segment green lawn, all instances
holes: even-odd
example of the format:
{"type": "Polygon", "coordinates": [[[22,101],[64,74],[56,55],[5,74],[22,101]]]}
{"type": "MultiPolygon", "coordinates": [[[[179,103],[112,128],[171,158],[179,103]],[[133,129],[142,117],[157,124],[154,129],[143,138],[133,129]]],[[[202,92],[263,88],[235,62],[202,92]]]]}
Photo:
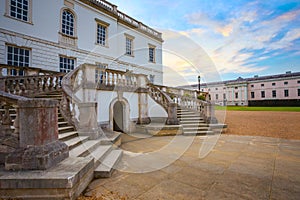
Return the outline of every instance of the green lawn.
{"type": "Polygon", "coordinates": [[[225,109],[229,111],[287,111],[296,112],[300,112],[300,107],[255,107],[237,106],[226,106],[228,107],[222,106],[216,106],[215,109],[218,110],[225,110],[225,109]]]}

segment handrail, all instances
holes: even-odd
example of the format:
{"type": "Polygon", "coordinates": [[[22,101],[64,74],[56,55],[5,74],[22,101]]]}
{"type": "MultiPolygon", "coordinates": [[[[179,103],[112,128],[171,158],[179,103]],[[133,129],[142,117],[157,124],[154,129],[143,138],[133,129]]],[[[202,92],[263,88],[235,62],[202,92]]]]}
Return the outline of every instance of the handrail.
{"type": "Polygon", "coordinates": [[[82,71],[82,65],[65,75],[62,79],[61,84],[63,93],[62,95],[62,99],[59,106],[62,115],[68,122],[70,124],[75,126],[78,131],[79,125],[79,121],[76,117],[76,106],[78,109],[78,105],[81,101],[79,98],[74,95],[74,85],[77,74],[81,69],[82,71]]]}

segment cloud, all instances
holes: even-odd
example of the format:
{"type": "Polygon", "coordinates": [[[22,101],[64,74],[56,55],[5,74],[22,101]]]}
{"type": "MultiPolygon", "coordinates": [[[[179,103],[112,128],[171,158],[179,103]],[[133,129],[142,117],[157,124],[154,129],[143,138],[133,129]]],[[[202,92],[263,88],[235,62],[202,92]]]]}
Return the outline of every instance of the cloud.
{"type": "Polygon", "coordinates": [[[199,41],[199,45],[207,47],[208,53],[221,73],[249,73],[262,71],[271,67],[266,65],[262,66],[257,64],[262,60],[271,59],[272,55],[284,54],[290,51],[293,46],[295,51],[293,40],[294,41],[300,38],[300,28],[289,25],[295,23],[296,19],[299,23],[300,13],[300,9],[286,12],[276,16],[271,17],[274,13],[269,10],[264,10],[258,7],[258,3],[251,3],[246,5],[237,12],[232,13],[228,13],[228,18],[220,20],[209,17],[204,13],[193,13],[186,16],[187,22],[200,27],[199,33],[191,30],[188,30],[183,33],[196,41],[199,41]],[[283,36],[280,39],[274,40],[281,32],[283,36]],[[263,49],[263,51],[257,52],[255,51],[263,49]],[[218,33],[221,37],[217,37],[218,33]]]}

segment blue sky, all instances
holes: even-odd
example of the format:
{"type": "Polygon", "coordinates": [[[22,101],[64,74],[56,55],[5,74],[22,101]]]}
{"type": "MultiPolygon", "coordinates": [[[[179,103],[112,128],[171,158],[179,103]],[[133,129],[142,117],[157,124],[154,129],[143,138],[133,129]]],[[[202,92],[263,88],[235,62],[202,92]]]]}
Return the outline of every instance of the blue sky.
{"type": "MultiPolygon", "coordinates": [[[[149,0],[111,0],[110,2],[117,5],[120,10],[140,21],[163,32],[163,39],[170,37],[164,30],[171,30],[188,38],[204,50],[213,62],[222,80],[234,79],[240,76],[245,77],[251,77],[255,75],[267,75],[281,73],[288,71],[300,71],[300,0],[271,0],[267,1],[229,0],[188,0],[176,0],[178,1],[164,0],[151,1],[149,0]]],[[[183,64],[180,69],[181,75],[187,77],[188,82],[196,82],[196,74],[184,74],[191,67],[187,64],[183,64]]],[[[164,65],[170,65],[168,55],[164,55],[164,65]]]]}

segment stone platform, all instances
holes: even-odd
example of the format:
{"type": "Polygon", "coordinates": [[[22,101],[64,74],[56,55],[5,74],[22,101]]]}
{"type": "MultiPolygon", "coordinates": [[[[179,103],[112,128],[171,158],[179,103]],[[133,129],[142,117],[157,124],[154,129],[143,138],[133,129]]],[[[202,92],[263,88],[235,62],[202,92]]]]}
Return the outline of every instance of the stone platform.
{"type": "Polygon", "coordinates": [[[168,125],[161,123],[150,123],[152,124],[144,125],[137,125],[136,128],[136,132],[145,134],[149,134],[155,136],[165,136],[178,135],[182,135],[183,133],[183,126],[181,125],[168,125]]]}
{"type": "Polygon", "coordinates": [[[93,158],[89,157],[69,157],[54,167],[47,170],[21,171],[17,172],[0,170],[0,198],[3,199],[43,199],[47,200],[66,199],[76,199],[82,192],[94,177],[94,162],[93,158]]]}

